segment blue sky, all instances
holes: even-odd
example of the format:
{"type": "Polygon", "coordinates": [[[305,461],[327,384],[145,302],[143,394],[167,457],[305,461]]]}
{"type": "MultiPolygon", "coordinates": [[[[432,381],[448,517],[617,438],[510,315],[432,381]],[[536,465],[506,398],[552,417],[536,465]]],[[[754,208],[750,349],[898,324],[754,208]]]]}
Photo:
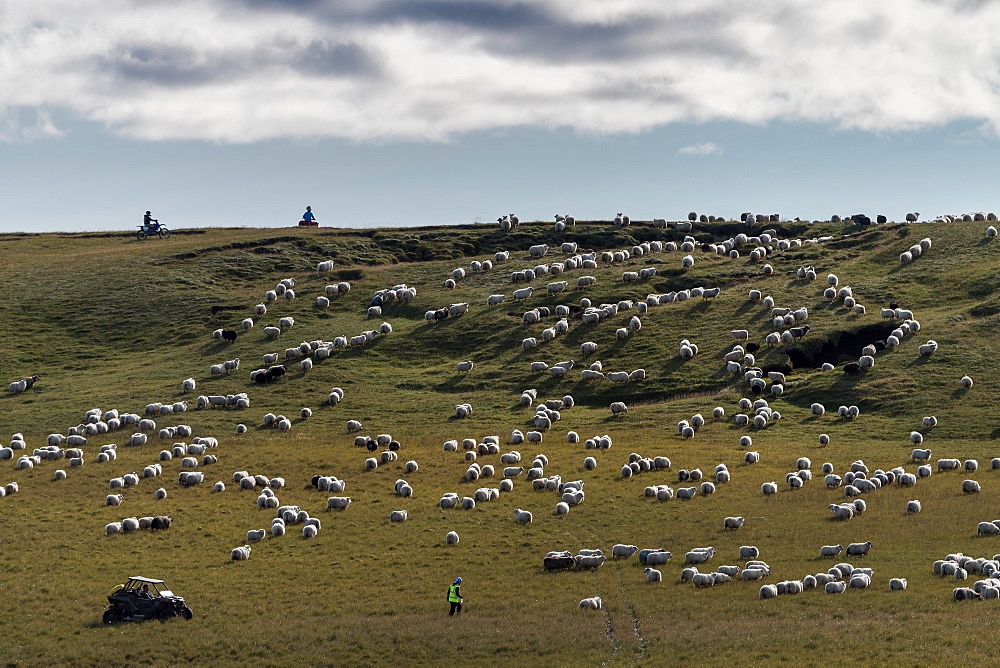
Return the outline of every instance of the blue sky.
{"type": "Polygon", "coordinates": [[[29,3],[0,0],[0,231],[111,230],[133,227],[147,208],[173,228],[215,225],[280,226],[294,224],[308,203],[325,226],[421,225],[493,220],[510,211],[530,221],[568,212],[579,218],[610,218],[620,210],[636,218],[683,218],[689,210],[732,217],[746,210],[813,219],[862,212],[898,219],[914,209],[924,216],[994,210],[1000,106],[1000,55],[988,48],[1000,23],[1000,6],[969,0],[887,0],[877,5],[852,0],[808,6],[789,0],[763,2],[610,0],[495,1],[219,0],[162,2],[41,0],[29,3]]]}

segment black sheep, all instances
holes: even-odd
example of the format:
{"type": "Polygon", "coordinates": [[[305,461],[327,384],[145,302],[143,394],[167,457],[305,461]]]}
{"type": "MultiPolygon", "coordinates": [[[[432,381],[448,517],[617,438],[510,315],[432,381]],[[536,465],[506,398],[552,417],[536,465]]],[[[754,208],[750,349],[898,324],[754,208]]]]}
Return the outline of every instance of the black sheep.
{"type": "Polygon", "coordinates": [[[235,330],[227,329],[223,329],[221,333],[222,338],[228,342],[235,342],[237,337],[237,333],[235,330]]]}
{"type": "Polygon", "coordinates": [[[544,570],[560,570],[575,567],[575,561],[572,557],[566,556],[564,557],[545,557],[543,561],[543,566],[544,570]]]}

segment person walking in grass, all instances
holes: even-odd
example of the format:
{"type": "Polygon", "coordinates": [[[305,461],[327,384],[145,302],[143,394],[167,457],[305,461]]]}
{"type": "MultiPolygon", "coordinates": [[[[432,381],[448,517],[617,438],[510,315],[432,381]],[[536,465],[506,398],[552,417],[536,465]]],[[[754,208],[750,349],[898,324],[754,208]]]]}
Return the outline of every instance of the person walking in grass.
{"type": "Polygon", "coordinates": [[[448,593],[448,600],[451,605],[449,616],[459,613],[460,615],[462,608],[462,603],[464,599],[460,592],[460,585],[462,581],[462,577],[456,577],[452,585],[450,585],[448,593]]]}

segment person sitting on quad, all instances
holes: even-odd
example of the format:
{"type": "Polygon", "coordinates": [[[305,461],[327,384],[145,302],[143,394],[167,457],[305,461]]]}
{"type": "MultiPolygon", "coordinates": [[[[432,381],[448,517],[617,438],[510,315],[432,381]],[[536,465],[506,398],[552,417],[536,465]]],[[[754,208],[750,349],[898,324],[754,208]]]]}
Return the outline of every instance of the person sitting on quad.
{"type": "Polygon", "coordinates": [[[143,220],[143,226],[147,228],[151,228],[151,223],[157,223],[158,225],[158,220],[151,217],[151,211],[146,211],[143,220]]]}
{"type": "Polygon", "coordinates": [[[314,215],[311,210],[311,206],[307,206],[305,212],[302,216],[302,223],[309,225],[318,225],[314,215]]]}
{"type": "Polygon", "coordinates": [[[144,583],[139,594],[140,598],[150,599],[154,598],[150,591],[149,585],[144,583]]]}

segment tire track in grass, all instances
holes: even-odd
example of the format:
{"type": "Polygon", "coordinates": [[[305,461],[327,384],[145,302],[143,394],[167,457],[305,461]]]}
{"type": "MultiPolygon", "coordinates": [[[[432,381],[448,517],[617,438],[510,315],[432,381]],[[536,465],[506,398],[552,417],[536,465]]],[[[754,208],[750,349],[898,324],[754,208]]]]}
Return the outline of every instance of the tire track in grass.
{"type": "Polygon", "coordinates": [[[620,563],[616,565],[616,577],[618,584],[619,592],[624,603],[625,609],[628,613],[632,628],[633,634],[636,640],[635,655],[632,661],[632,665],[639,665],[643,660],[647,644],[646,640],[642,635],[639,620],[637,616],[635,606],[631,599],[626,595],[621,573],[624,563],[620,563]]]}
{"type": "Polygon", "coordinates": [[[618,640],[615,636],[613,623],[610,615],[607,609],[602,606],[602,613],[604,614],[606,622],[606,629],[605,634],[612,644],[611,651],[607,659],[602,663],[602,667],[608,665],[614,661],[620,647],[618,640]]]}

